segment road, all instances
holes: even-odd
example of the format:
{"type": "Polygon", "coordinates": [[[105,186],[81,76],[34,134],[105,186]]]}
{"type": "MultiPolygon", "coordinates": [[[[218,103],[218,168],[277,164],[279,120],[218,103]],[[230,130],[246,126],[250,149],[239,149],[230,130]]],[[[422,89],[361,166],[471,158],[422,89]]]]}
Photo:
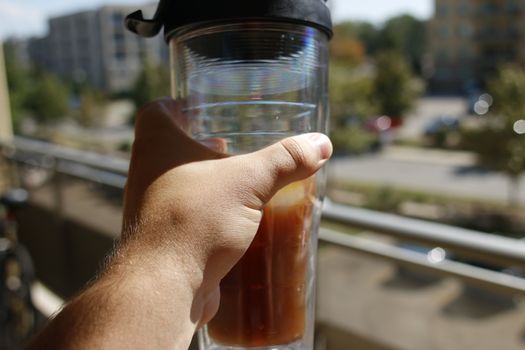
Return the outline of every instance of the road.
{"type": "MultiPolygon", "coordinates": [[[[508,200],[509,190],[509,184],[507,179],[503,174],[485,171],[476,167],[473,156],[466,153],[462,153],[438,151],[431,152],[423,150],[396,147],[376,155],[372,155],[350,158],[341,158],[332,160],[328,170],[329,178],[338,181],[347,181],[383,185],[390,185],[425,192],[477,199],[495,201],[504,203],[508,200]]],[[[520,203],[525,205],[525,176],[523,176],[519,195],[520,203]]]]}
{"type": "Polygon", "coordinates": [[[425,97],[420,99],[419,99],[412,111],[407,115],[402,126],[397,132],[398,137],[406,139],[417,139],[421,137],[424,129],[434,120],[441,115],[445,115],[455,117],[460,117],[465,115],[467,111],[467,102],[464,98],[456,97],[425,97]]]}

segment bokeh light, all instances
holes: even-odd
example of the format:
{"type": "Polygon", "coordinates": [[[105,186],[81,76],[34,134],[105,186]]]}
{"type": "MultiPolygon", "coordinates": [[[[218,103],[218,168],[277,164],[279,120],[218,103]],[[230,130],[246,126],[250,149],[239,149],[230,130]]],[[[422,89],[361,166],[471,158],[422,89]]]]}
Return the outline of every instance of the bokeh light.
{"type": "Polygon", "coordinates": [[[481,115],[485,115],[488,113],[490,106],[488,102],[480,99],[480,100],[477,101],[474,106],[474,112],[478,115],[483,116],[481,115]]]}
{"type": "Polygon", "coordinates": [[[437,247],[433,249],[427,254],[427,258],[429,262],[434,263],[439,263],[446,259],[446,252],[443,248],[439,247],[437,247]]]}
{"type": "Polygon", "coordinates": [[[488,94],[489,93],[484,93],[479,97],[479,101],[485,101],[488,105],[489,107],[492,106],[493,102],[493,98],[492,95],[488,94]]]}
{"type": "Polygon", "coordinates": [[[377,119],[376,123],[377,129],[381,131],[385,131],[389,129],[392,125],[392,121],[390,117],[386,116],[381,116],[381,117],[377,119]]]}
{"type": "Polygon", "coordinates": [[[513,126],[513,129],[516,134],[521,135],[525,134],[525,120],[521,119],[521,120],[516,121],[513,126]]]}

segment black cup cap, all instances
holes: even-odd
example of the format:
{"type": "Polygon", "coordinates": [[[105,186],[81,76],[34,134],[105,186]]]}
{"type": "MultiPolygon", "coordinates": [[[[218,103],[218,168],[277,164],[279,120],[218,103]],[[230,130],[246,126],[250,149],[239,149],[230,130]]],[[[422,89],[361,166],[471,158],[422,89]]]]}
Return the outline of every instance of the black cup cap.
{"type": "Polygon", "coordinates": [[[330,38],[332,34],[332,24],[330,12],[325,0],[190,0],[160,0],[157,11],[152,19],[144,19],[141,11],[136,11],[126,17],[126,27],[131,31],[143,37],[151,37],[157,35],[163,26],[166,40],[181,27],[192,24],[199,25],[204,25],[211,22],[223,22],[249,20],[265,20],[298,23],[312,26],[324,31],[330,38]]]}

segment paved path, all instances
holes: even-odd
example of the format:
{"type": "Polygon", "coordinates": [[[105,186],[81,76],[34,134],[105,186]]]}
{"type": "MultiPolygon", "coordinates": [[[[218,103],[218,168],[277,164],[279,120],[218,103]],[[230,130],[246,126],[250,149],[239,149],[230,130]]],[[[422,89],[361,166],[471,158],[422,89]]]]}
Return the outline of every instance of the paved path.
{"type": "MultiPolygon", "coordinates": [[[[390,185],[425,192],[443,194],[460,197],[494,201],[505,203],[508,199],[509,189],[509,183],[506,176],[500,173],[484,171],[475,166],[473,156],[466,153],[435,152],[398,148],[380,154],[349,158],[341,158],[332,160],[328,171],[330,179],[340,181],[349,181],[382,185],[390,185]]],[[[525,175],[519,192],[520,203],[525,205],[525,175]]]]}
{"type": "Polygon", "coordinates": [[[513,302],[509,297],[471,289],[465,289],[458,281],[451,279],[433,279],[426,275],[409,272],[400,273],[392,264],[334,247],[325,247],[320,249],[318,279],[318,315],[317,320],[325,324],[335,325],[340,331],[344,330],[354,337],[332,339],[327,349],[332,350],[346,350],[350,349],[367,350],[385,349],[394,350],[464,350],[468,349],[483,350],[525,350],[525,305],[513,302]],[[354,346],[356,338],[369,340],[365,345],[354,346]]]}
{"type": "Polygon", "coordinates": [[[403,126],[398,131],[398,136],[404,138],[413,139],[417,139],[421,137],[424,129],[435,119],[443,115],[454,117],[460,117],[466,114],[467,110],[467,100],[459,97],[424,97],[417,102],[415,108],[408,114],[404,120],[403,126]]]}

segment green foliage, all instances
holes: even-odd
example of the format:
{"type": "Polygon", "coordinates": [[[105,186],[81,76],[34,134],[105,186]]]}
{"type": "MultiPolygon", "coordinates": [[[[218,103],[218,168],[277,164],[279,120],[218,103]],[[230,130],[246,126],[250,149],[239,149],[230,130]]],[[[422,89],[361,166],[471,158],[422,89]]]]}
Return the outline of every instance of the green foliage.
{"type": "Polygon", "coordinates": [[[336,25],[334,28],[334,39],[332,40],[337,40],[337,37],[349,37],[353,38],[357,40],[363,44],[368,54],[374,54],[378,49],[380,30],[372,24],[367,22],[352,21],[348,21],[336,25]]]}
{"type": "Polygon", "coordinates": [[[60,119],[66,115],[68,111],[68,103],[69,91],[66,85],[55,76],[49,73],[35,71],[32,67],[22,64],[18,58],[14,47],[10,45],[6,45],[5,50],[5,61],[12,114],[15,131],[17,131],[23,118],[30,115],[40,122],[48,122],[60,119]]]}
{"type": "Polygon", "coordinates": [[[365,206],[371,209],[386,212],[397,212],[400,205],[404,202],[405,198],[398,192],[394,189],[390,187],[385,186],[379,188],[375,191],[372,192],[367,196],[365,206]]]}
{"type": "Polygon", "coordinates": [[[28,68],[20,64],[20,60],[17,58],[15,50],[11,45],[6,44],[4,48],[6,71],[7,80],[10,100],[11,112],[13,120],[13,126],[15,131],[19,129],[20,123],[24,116],[27,102],[29,101],[32,85],[32,81],[29,70],[28,68]]]}
{"type": "Polygon", "coordinates": [[[357,29],[355,24],[351,22],[347,22],[340,25],[336,25],[334,28],[334,36],[331,42],[330,47],[331,61],[348,66],[354,66],[363,63],[365,58],[365,52],[366,48],[363,46],[362,42],[358,37],[357,29]]]}
{"type": "MultiPolygon", "coordinates": [[[[511,181],[517,186],[519,176],[525,172],[525,135],[516,133],[513,126],[517,121],[525,119],[525,69],[517,66],[505,66],[500,69],[498,77],[488,84],[489,91],[493,97],[494,103],[491,111],[486,117],[485,123],[477,128],[462,131],[462,144],[464,148],[474,151],[478,156],[479,162],[488,168],[506,173],[511,181]]],[[[509,201],[514,205],[516,192],[515,188],[510,191],[509,201]]]]}
{"type": "Polygon", "coordinates": [[[421,60],[427,46],[426,23],[410,15],[399,15],[388,20],[382,27],[378,27],[366,22],[345,22],[335,26],[334,35],[334,39],[339,36],[356,38],[365,48],[367,54],[373,56],[383,51],[392,51],[400,54],[407,63],[411,70],[417,74],[421,74],[421,60]]]}
{"type": "Polygon", "coordinates": [[[395,117],[400,117],[412,107],[415,101],[422,94],[422,87],[412,75],[410,69],[401,55],[392,51],[380,52],[376,57],[376,68],[377,70],[374,81],[374,100],[379,110],[379,114],[395,117]]]}
{"type": "Polygon", "coordinates": [[[170,78],[169,69],[162,65],[155,65],[149,58],[144,58],[143,63],[143,68],[131,90],[130,96],[132,99],[136,107],[139,108],[146,103],[163,96],[168,96],[170,93],[170,78]]]}
{"type": "Polygon", "coordinates": [[[29,98],[26,104],[26,106],[36,120],[40,122],[49,122],[58,120],[66,116],[68,109],[68,98],[69,92],[65,84],[53,75],[49,73],[42,73],[35,75],[33,86],[29,94],[29,98]]]}
{"type": "Polygon", "coordinates": [[[364,73],[362,68],[349,66],[343,64],[333,63],[330,68],[330,94],[332,123],[336,127],[340,127],[346,125],[346,118],[351,116],[366,117],[377,113],[376,107],[373,103],[374,83],[372,74],[364,73]]]}
{"type": "Polygon", "coordinates": [[[374,54],[381,49],[380,45],[380,39],[381,31],[372,24],[367,22],[355,22],[355,32],[358,38],[364,45],[368,54],[374,54]]]}
{"type": "Polygon", "coordinates": [[[426,25],[424,21],[419,20],[412,16],[408,15],[402,15],[391,18],[387,21],[383,27],[378,38],[377,51],[391,50],[401,54],[408,63],[411,69],[415,72],[421,74],[421,60],[426,48],[426,25]]]}
{"type": "Polygon", "coordinates": [[[91,127],[96,126],[100,120],[101,114],[101,109],[107,102],[107,98],[101,91],[88,87],[84,87],[79,90],[79,94],[80,102],[78,119],[80,124],[87,127],[91,127]]]}
{"type": "Polygon", "coordinates": [[[401,54],[394,51],[381,52],[377,56],[375,66],[358,62],[364,62],[355,49],[355,38],[364,33],[373,37],[372,27],[348,22],[335,27],[335,42],[332,46],[332,60],[330,70],[330,97],[332,136],[336,152],[355,154],[369,150],[377,141],[377,135],[370,134],[364,127],[368,118],[379,115],[387,115],[393,117],[402,117],[404,113],[408,111],[422,92],[422,87],[411,73],[410,68],[401,54]]]}
{"type": "Polygon", "coordinates": [[[361,68],[334,62],[331,66],[330,71],[330,92],[331,114],[331,138],[334,145],[334,152],[341,154],[356,154],[368,151],[377,140],[376,136],[371,134],[363,128],[366,118],[376,113],[376,109],[373,103],[373,77],[368,73],[364,73],[361,68]]]}
{"type": "Polygon", "coordinates": [[[483,127],[473,130],[464,130],[463,135],[464,145],[478,154],[481,163],[495,170],[502,171],[513,177],[520,175],[525,171],[525,135],[520,135],[514,131],[514,125],[517,121],[525,118],[525,69],[515,66],[507,66],[500,69],[498,78],[489,83],[489,92],[493,95],[494,103],[490,114],[486,116],[487,122],[483,127]]]}
{"type": "MultiPolygon", "coordinates": [[[[489,83],[489,91],[493,98],[494,102],[492,108],[492,112],[500,117],[503,126],[510,131],[515,122],[525,118],[525,68],[518,66],[509,65],[500,68],[498,77],[489,83]]],[[[516,138],[523,138],[512,132],[516,138]]]]}
{"type": "Polygon", "coordinates": [[[132,148],[132,143],[129,141],[122,141],[117,147],[118,150],[125,153],[130,153],[132,148]]]}
{"type": "Polygon", "coordinates": [[[355,126],[344,128],[333,128],[330,134],[330,137],[333,144],[335,153],[352,154],[360,154],[369,151],[372,145],[377,142],[377,136],[367,132],[362,128],[355,126]]]}

